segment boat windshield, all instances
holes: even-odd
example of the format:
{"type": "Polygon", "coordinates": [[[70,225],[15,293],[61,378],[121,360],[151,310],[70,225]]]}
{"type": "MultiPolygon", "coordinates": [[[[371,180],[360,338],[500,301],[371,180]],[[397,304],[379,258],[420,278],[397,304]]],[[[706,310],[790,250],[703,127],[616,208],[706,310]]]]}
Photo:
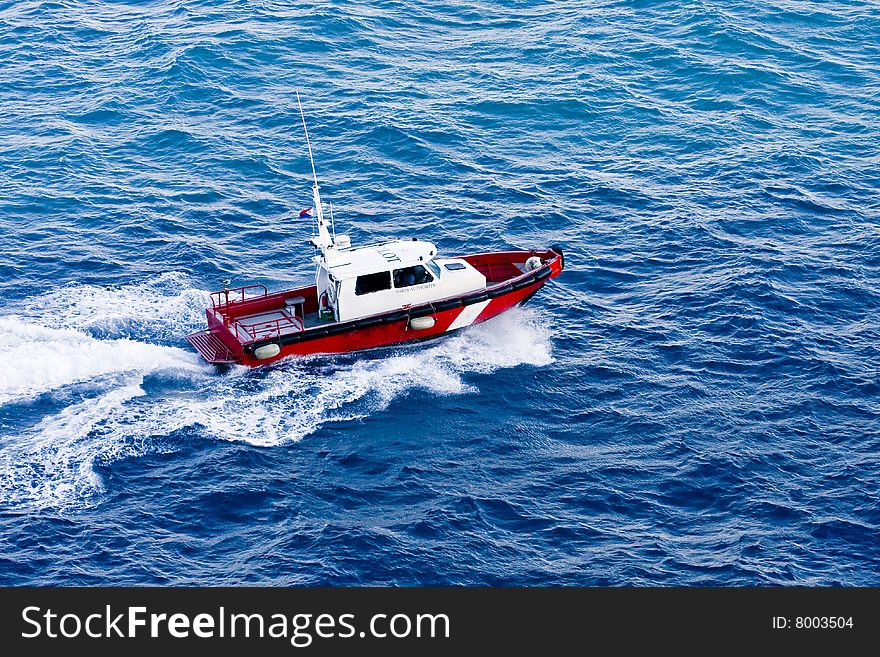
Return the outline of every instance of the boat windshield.
{"type": "Polygon", "coordinates": [[[439,279],[441,275],[441,271],[439,267],[433,260],[430,260],[425,263],[428,268],[432,273],[434,275],[435,279],[439,279]]]}

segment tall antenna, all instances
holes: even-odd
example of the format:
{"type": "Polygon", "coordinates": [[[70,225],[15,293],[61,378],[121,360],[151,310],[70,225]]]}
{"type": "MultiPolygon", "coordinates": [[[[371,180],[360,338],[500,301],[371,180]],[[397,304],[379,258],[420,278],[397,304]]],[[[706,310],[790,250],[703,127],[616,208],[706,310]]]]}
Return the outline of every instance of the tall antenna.
{"type": "Polygon", "coordinates": [[[333,242],[324,220],[323,211],[312,151],[303,109],[298,90],[295,91],[298,105],[300,111],[305,134],[310,162],[313,174],[313,201],[318,230],[318,236],[313,242],[317,248],[320,248],[323,255],[326,259],[328,255],[328,250],[333,246],[333,242]]]}
{"type": "Polygon", "coordinates": [[[334,244],[336,243],[335,218],[334,218],[332,201],[329,202],[330,209],[332,233],[334,244]]]}
{"type": "Polygon", "coordinates": [[[298,90],[295,91],[304,129],[309,157],[313,174],[314,186],[317,189],[318,184],[311,146],[305,118],[298,90]]]}

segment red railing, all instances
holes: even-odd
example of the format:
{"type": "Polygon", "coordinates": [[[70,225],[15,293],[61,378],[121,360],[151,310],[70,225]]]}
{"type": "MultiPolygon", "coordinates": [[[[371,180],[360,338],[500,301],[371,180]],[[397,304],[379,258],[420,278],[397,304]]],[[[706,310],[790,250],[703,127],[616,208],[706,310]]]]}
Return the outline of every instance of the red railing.
{"type": "Polygon", "coordinates": [[[289,328],[293,331],[301,331],[305,328],[302,320],[298,317],[286,317],[277,319],[264,321],[252,324],[245,324],[238,322],[233,322],[237,335],[239,330],[245,334],[252,340],[276,337],[280,336],[282,332],[282,328],[289,328]]]}
{"type": "Polygon", "coordinates": [[[250,299],[268,296],[268,289],[265,285],[257,284],[222,290],[210,294],[212,304],[215,309],[233,303],[241,302],[250,299]],[[261,293],[248,295],[250,290],[259,290],[261,293]]]}

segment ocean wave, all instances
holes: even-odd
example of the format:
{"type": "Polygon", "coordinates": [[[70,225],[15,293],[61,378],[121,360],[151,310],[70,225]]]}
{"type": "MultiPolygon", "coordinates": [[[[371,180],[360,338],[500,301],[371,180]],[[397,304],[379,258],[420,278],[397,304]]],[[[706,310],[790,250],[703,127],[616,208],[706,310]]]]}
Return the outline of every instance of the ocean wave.
{"type": "Polygon", "coordinates": [[[880,19],[869,2],[563,2],[554,1],[333,3],[314,7],[275,0],[108,3],[33,0],[0,4],[0,420],[0,534],[5,538],[3,584],[181,583],[709,585],[876,584],[880,555],[870,535],[878,530],[880,306],[880,159],[880,19]],[[440,342],[347,355],[292,359],[265,368],[217,370],[202,363],[183,338],[204,325],[208,289],[226,279],[283,289],[313,278],[308,225],[297,217],[311,202],[311,172],[295,102],[301,92],[322,192],[352,243],[415,235],[451,254],[563,244],[568,266],[521,311],[440,342]]]}

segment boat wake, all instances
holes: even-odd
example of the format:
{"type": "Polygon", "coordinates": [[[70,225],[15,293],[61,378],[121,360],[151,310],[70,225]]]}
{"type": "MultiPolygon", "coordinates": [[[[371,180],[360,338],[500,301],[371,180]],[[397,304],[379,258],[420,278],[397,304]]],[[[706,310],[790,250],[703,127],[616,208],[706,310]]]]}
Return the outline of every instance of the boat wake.
{"type": "Polygon", "coordinates": [[[104,488],[97,465],[174,447],[195,436],[268,447],[298,441],[328,423],[365,418],[416,389],[442,395],[477,393],[479,388],[467,376],[523,365],[542,366],[552,362],[550,332],[533,311],[519,308],[438,343],[384,349],[357,356],[318,356],[288,360],[256,370],[237,366],[222,373],[203,363],[196,354],[182,347],[184,336],[201,322],[205,293],[184,285],[185,277],[170,273],[147,285],[113,288],[78,288],[75,296],[62,290],[9,310],[0,323],[0,421],[12,427],[11,435],[0,447],[0,498],[8,508],[63,508],[96,502],[104,488]],[[30,416],[44,417],[40,422],[27,421],[30,416]]]}
{"type": "Polygon", "coordinates": [[[15,316],[0,319],[0,405],[34,399],[44,394],[111,375],[131,372],[145,375],[158,372],[203,373],[207,371],[194,355],[180,348],[150,344],[125,338],[103,340],[95,338],[79,330],[68,328],[50,328],[15,316]]]}

